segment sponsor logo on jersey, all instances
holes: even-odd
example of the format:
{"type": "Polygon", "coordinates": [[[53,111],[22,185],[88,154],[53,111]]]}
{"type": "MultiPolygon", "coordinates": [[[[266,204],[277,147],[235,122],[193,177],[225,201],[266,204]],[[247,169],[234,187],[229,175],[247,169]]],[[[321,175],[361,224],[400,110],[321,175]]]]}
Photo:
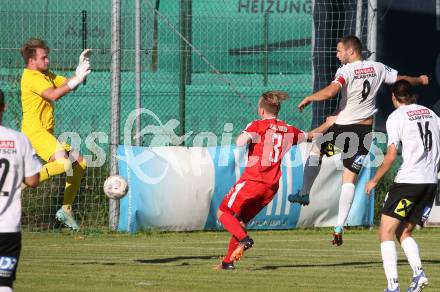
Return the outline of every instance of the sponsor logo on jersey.
{"type": "Polygon", "coordinates": [[[429,207],[425,207],[422,215],[421,221],[424,222],[427,220],[431,211],[431,208],[429,207]]]}
{"type": "Polygon", "coordinates": [[[417,115],[430,115],[430,113],[429,109],[417,109],[419,110],[414,110],[406,112],[406,114],[410,117],[417,115]]]}
{"type": "Polygon", "coordinates": [[[17,150],[15,149],[4,149],[0,148],[0,154],[7,155],[12,155],[17,153],[17,150]]]}
{"type": "Polygon", "coordinates": [[[0,140],[0,149],[15,149],[15,141],[13,140],[0,140]]]}
{"type": "Polygon", "coordinates": [[[363,163],[365,156],[366,155],[357,155],[355,158],[353,164],[352,162],[352,167],[357,170],[360,170],[363,164],[363,163]]]}
{"type": "Polygon", "coordinates": [[[375,73],[374,67],[368,67],[366,68],[354,69],[355,76],[360,75],[366,74],[375,73]]]}
{"type": "Polygon", "coordinates": [[[10,277],[15,268],[17,262],[17,258],[15,257],[4,256],[0,257],[0,277],[10,277]]]}
{"type": "Polygon", "coordinates": [[[410,201],[407,199],[401,199],[398,204],[394,211],[394,213],[404,218],[406,218],[411,210],[414,203],[410,201]]]}
{"type": "Polygon", "coordinates": [[[420,110],[415,110],[406,112],[406,113],[408,116],[410,121],[433,118],[429,110],[427,109],[418,109],[420,110]]]}

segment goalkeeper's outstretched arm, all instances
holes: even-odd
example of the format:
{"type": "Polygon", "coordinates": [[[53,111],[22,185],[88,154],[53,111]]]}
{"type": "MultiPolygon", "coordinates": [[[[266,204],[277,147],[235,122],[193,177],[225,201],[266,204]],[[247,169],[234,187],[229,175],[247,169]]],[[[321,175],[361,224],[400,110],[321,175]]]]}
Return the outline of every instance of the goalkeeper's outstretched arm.
{"type": "Polygon", "coordinates": [[[61,86],[56,88],[49,88],[43,91],[41,95],[44,98],[48,100],[55,101],[62,97],[68,93],[73,90],[79,85],[84,82],[86,76],[90,74],[91,70],[90,69],[90,64],[88,60],[84,60],[86,61],[81,62],[76,69],[76,73],[74,77],[71,78],[65,83],[61,86]]]}

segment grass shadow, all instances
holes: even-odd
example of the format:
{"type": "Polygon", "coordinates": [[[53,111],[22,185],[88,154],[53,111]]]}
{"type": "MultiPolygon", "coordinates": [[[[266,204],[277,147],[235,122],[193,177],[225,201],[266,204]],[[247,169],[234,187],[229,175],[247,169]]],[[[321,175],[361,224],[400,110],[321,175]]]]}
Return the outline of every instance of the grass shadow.
{"type": "MultiPolygon", "coordinates": [[[[382,261],[373,261],[363,262],[356,261],[352,262],[347,262],[323,264],[303,264],[281,265],[268,265],[255,269],[256,270],[274,270],[282,268],[305,268],[328,267],[332,267],[345,266],[343,267],[352,266],[373,266],[375,265],[382,266],[382,261]]],[[[422,264],[427,264],[425,263],[434,264],[440,264],[440,260],[422,260],[422,264]]],[[[408,265],[408,261],[401,259],[403,260],[398,260],[398,265],[400,266],[404,265],[408,265]]]]}
{"type": "Polygon", "coordinates": [[[144,264],[158,264],[174,262],[184,260],[208,260],[217,259],[220,257],[217,255],[212,255],[208,256],[181,256],[164,258],[152,259],[138,259],[133,261],[144,264]]]}

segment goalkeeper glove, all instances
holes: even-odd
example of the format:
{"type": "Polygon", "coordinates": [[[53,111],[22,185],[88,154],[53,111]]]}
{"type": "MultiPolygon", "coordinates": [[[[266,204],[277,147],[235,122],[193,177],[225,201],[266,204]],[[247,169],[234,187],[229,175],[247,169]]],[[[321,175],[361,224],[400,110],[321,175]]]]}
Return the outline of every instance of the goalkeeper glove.
{"type": "Polygon", "coordinates": [[[82,64],[82,62],[87,61],[85,60],[89,61],[91,53],[92,53],[92,50],[90,49],[86,49],[80,54],[79,59],[79,61],[78,66],[82,64]]]}
{"type": "Polygon", "coordinates": [[[73,90],[74,89],[85,80],[86,76],[90,74],[91,72],[90,68],[90,64],[88,60],[84,60],[83,62],[78,65],[75,71],[76,75],[72,78],[69,80],[67,84],[69,88],[73,90]]]}

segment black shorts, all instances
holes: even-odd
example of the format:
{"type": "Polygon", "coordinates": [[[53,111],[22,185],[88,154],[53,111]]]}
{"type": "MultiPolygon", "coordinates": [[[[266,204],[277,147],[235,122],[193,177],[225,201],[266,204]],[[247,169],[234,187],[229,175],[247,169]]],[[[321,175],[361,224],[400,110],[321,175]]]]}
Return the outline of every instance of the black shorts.
{"type": "Polygon", "coordinates": [[[433,205],[434,200],[437,193],[437,184],[420,184],[398,183],[393,183],[385,199],[382,211],[382,214],[398,219],[402,221],[407,221],[416,224],[423,225],[428,218],[433,205]]]}
{"type": "Polygon", "coordinates": [[[13,281],[15,280],[17,267],[18,265],[21,248],[21,235],[20,231],[15,233],[0,233],[0,286],[4,286],[13,287],[13,281]]]}
{"type": "Polygon", "coordinates": [[[328,158],[342,150],[342,158],[344,167],[359,175],[365,157],[368,153],[372,140],[372,126],[359,124],[345,125],[333,124],[317,141],[318,146],[320,147],[321,155],[326,155],[328,158]]]}

